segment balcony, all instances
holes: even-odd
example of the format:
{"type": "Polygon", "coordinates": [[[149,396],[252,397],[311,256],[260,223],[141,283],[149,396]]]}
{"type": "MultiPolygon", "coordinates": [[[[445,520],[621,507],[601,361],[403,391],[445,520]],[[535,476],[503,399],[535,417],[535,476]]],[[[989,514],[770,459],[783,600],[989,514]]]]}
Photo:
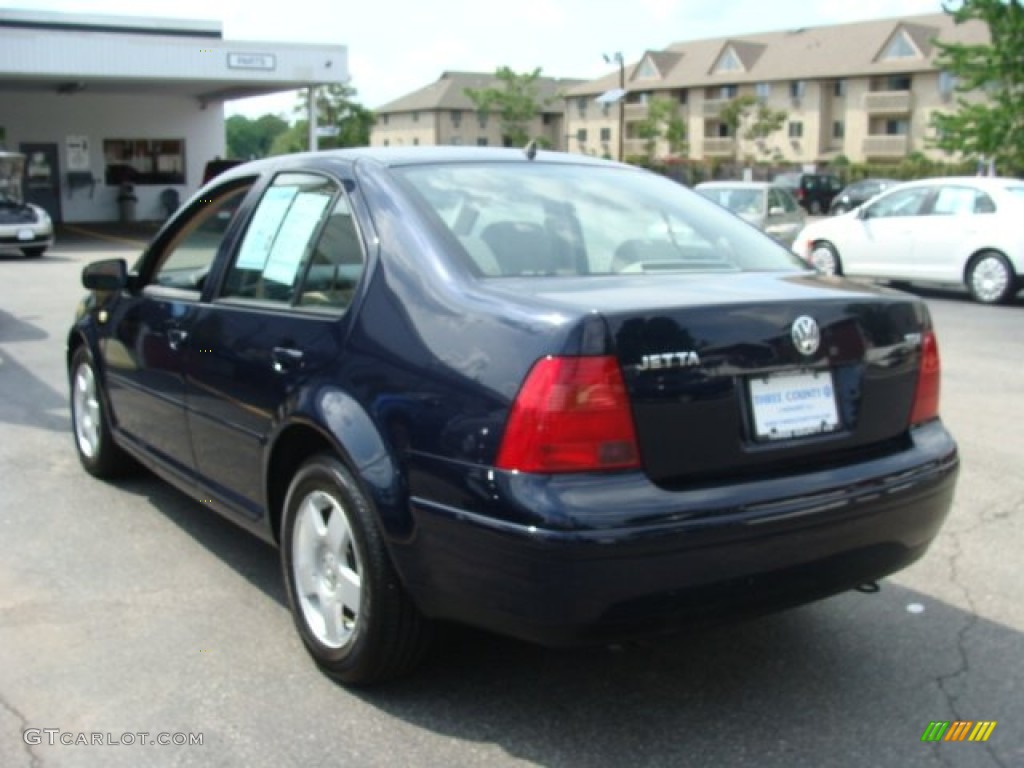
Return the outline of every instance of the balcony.
{"type": "Polygon", "coordinates": [[[648,103],[626,103],[624,106],[625,119],[630,120],[640,120],[645,119],[648,115],[648,103]]]}
{"type": "Polygon", "coordinates": [[[735,141],[733,137],[716,137],[712,138],[704,138],[702,144],[702,152],[704,157],[712,157],[733,156],[735,148],[735,141]]]}
{"type": "Polygon", "coordinates": [[[885,115],[908,114],[912,111],[912,93],[908,91],[877,91],[864,94],[863,107],[869,115],[885,115]]]}
{"type": "Polygon", "coordinates": [[[722,109],[733,100],[731,99],[708,99],[703,102],[703,110],[702,114],[704,118],[714,119],[719,117],[722,109]]]}
{"type": "Polygon", "coordinates": [[[647,155],[647,141],[640,139],[626,139],[624,142],[624,151],[626,156],[637,155],[647,155]]]}
{"type": "Polygon", "coordinates": [[[863,153],[867,158],[902,158],[908,154],[909,146],[909,137],[905,135],[875,135],[864,138],[863,153]]]}

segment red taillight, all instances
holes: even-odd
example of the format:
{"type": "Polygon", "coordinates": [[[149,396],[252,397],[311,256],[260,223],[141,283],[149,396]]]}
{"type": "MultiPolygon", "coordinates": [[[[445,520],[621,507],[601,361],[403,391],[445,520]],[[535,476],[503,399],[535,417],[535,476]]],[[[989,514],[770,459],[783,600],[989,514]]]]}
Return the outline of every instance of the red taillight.
{"type": "Polygon", "coordinates": [[[941,367],[938,347],[936,337],[931,330],[924,334],[921,350],[921,360],[913,407],[910,421],[913,426],[938,417],[940,389],[941,367]]]}
{"type": "Polygon", "coordinates": [[[639,467],[639,458],[632,416],[620,369],[614,356],[595,357],[548,357],[537,362],[530,371],[513,405],[495,465],[501,469],[546,473],[635,468],[639,467]]]}

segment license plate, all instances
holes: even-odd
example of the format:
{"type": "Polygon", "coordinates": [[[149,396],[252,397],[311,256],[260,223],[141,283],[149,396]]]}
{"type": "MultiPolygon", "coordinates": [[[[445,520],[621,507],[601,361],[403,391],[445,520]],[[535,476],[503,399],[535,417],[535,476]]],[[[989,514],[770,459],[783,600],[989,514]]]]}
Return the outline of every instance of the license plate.
{"type": "Polygon", "coordinates": [[[763,441],[785,440],[797,437],[828,433],[840,429],[833,380],[830,373],[816,371],[772,375],[749,380],[749,391],[756,438],[763,441]]]}
{"type": "Polygon", "coordinates": [[[20,241],[31,241],[35,239],[35,236],[32,230],[28,229],[20,229],[17,233],[17,239],[20,241]]]}

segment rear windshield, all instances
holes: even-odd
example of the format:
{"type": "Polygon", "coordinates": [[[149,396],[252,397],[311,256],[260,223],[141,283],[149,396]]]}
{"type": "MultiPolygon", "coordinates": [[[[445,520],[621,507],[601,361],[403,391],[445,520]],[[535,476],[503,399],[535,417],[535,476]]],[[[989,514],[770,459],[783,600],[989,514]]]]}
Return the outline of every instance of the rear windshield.
{"type": "Polygon", "coordinates": [[[659,274],[670,272],[806,271],[806,267],[785,248],[721,208],[676,183],[650,173],[621,168],[534,163],[474,163],[397,168],[396,173],[462,250],[477,272],[486,277],[635,274],[659,274]]]}

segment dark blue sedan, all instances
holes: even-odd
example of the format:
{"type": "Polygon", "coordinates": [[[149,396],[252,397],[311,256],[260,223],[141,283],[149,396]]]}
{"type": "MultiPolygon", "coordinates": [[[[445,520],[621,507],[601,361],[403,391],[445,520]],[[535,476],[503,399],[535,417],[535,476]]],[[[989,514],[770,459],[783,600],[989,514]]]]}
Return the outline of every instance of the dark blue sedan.
{"type": "Polygon", "coordinates": [[[586,158],[527,150],[349,150],[281,157],[244,165],[220,175],[181,208],[130,270],[121,259],[91,263],[82,275],[89,294],[67,339],[75,444],[86,471],[108,478],[140,463],[250,531],[280,546],[287,593],[303,643],[326,672],[347,683],[366,683],[406,673],[420,661],[436,620],[455,620],[553,646],[600,642],[670,630],[698,620],[778,609],[871,583],[922,556],[950,509],[958,466],[957,446],[938,418],[940,358],[927,308],[920,300],[889,290],[817,275],[775,242],[684,187],[635,168],[586,158]]]}

